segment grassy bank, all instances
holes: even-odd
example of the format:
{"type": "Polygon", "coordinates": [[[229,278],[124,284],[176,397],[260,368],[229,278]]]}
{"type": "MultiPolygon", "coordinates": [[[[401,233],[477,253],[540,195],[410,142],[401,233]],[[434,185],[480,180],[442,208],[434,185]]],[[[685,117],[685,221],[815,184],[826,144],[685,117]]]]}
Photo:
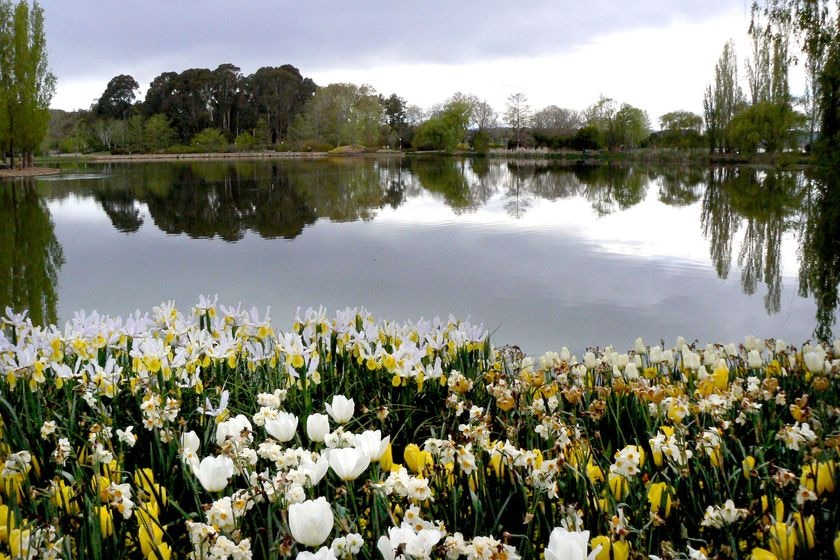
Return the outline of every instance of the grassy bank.
{"type": "Polygon", "coordinates": [[[329,157],[356,157],[361,156],[384,157],[484,157],[506,159],[543,159],[573,164],[582,162],[588,164],[628,162],[633,163],[716,165],[721,164],[749,164],[771,166],[807,166],[813,163],[811,155],[790,153],[778,154],[759,154],[747,157],[736,154],[711,154],[706,150],[687,150],[648,148],[623,151],[589,150],[583,151],[531,149],[509,150],[491,150],[487,152],[462,152],[374,150],[365,151],[360,147],[340,147],[328,152],[276,152],[272,151],[248,152],[133,154],[114,155],[107,153],[85,154],[71,154],[35,158],[38,165],[58,165],[69,162],[130,162],[259,159],[311,159],[329,157]]]}
{"type": "Polygon", "coordinates": [[[454,320],[399,323],[377,320],[362,310],[305,312],[285,331],[277,331],[267,316],[204,298],[185,314],[168,304],[124,318],[79,315],[64,329],[34,327],[23,315],[6,316],[0,340],[0,406],[3,420],[0,453],[5,464],[0,481],[0,553],[22,559],[28,550],[87,558],[312,558],[393,558],[402,551],[414,551],[414,557],[523,558],[569,554],[568,545],[598,551],[600,559],[663,557],[720,558],[832,558],[839,552],[840,344],[796,348],[778,340],[747,339],[739,344],[647,346],[640,340],[627,353],[606,349],[575,358],[564,349],[529,358],[512,348],[493,349],[483,328],[454,320]]]}

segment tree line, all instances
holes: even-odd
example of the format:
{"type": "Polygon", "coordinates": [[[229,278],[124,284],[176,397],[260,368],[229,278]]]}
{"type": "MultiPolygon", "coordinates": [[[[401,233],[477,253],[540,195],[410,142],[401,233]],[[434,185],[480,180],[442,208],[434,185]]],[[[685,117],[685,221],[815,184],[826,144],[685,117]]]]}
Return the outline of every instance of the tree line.
{"type": "Polygon", "coordinates": [[[766,0],[754,3],[749,31],[753,49],[745,65],[746,91],[743,85],[733,41],[725,44],[711,81],[703,93],[703,115],[679,109],[660,116],[660,131],[653,132],[647,112],[603,95],[582,112],[553,105],[533,111],[524,92],[511,94],[502,113],[476,95],[460,93],[425,111],[394,93],[386,97],[367,85],[335,84],[319,87],[292,65],[265,67],[246,77],[234,64],[223,64],[214,70],[199,68],[162,73],[150,83],[143,101],[137,99],[139,84],[129,75],[115,76],[89,110],[72,113],[53,111],[46,148],[66,152],[94,151],[129,152],[256,150],[322,151],[344,145],[450,151],[529,148],[615,150],[644,146],[707,149],[714,153],[776,152],[818,146],[825,154],[840,146],[840,34],[833,0],[766,0]],[[798,63],[794,50],[799,48],[807,75],[805,94],[800,99],[791,96],[788,73],[792,65],[798,63]]]}
{"type": "Polygon", "coordinates": [[[15,159],[19,156],[21,165],[31,166],[34,153],[38,150],[46,132],[50,117],[49,106],[55,87],[55,78],[48,68],[43,10],[35,1],[32,6],[22,0],[13,5],[10,0],[0,0],[0,145],[11,166],[15,166],[15,159]]]}

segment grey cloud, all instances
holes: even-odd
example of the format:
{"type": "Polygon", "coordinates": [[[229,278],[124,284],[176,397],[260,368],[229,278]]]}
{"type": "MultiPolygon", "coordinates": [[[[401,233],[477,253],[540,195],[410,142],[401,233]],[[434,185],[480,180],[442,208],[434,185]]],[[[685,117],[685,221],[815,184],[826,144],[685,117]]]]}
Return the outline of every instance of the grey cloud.
{"type": "Polygon", "coordinates": [[[44,0],[51,67],[60,79],[121,73],[156,67],[156,73],[198,66],[211,67],[230,61],[250,73],[260,66],[292,63],[306,75],[315,70],[345,66],[364,67],[381,63],[453,63],[491,59],[503,56],[529,56],[561,53],[600,34],[641,27],[665,25],[673,19],[703,20],[733,5],[733,0],[710,0],[702,2],[675,2],[668,0],[565,2],[546,0],[514,3],[508,0],[396,2],[389,0],[268,2],[264,0],[243,1],[223,0],[190,1],[44,0]]]}

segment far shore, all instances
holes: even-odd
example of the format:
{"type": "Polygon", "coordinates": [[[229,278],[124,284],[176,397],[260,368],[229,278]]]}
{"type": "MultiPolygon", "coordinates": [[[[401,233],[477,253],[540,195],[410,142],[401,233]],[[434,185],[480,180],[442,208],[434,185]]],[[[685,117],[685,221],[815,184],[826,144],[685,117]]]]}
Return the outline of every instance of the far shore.
{"type": "Polygon", "coordinates": [[[42,166],[26,169],[0,169],[0,178],[25,177],[62,173],[60,169],[49,167],[64,162],[82,161],[94,163],[199,161],[248,160],[311,160],[331,158],[364,157],[432,157],[439,156],[483,157],[507,159],[549,159],[570,164],[627,163],[726,164],[747,164],[777,166],[807,166],[811,161],[807,155],[792,153],[743,156],[736,154],[710,154],[704,150],[693,150],[687,151],[663,149],[645,149],[617,152],[596,150],[592,151],[496,150],[480,154],[472,152],[406,151],[387,149],[372,151],[355,150],[348,146],[326,152],[258,151],[249,152],[155,153],[117,154],[98,153],[92,154],[70,153],[36,158],[42,166]]]}

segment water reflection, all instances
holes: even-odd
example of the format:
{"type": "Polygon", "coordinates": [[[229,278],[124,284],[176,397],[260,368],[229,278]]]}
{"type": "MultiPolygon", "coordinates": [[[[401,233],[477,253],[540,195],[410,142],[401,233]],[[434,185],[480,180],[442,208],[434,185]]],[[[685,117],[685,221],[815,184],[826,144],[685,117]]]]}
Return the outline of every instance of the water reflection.
{"type": "Polygon", "coordinates": [[[85,170],[102,173],[102,177],[40,181],[37,194],[32,186],[3,185],[0,212],[15,228],[6,228],[0,238],[3,305],[28,306],[36,319],[55,320],[56,274],[63,259],[43,197],[58,201],[72,196],[95,199],[117,231],[129,234],[140,231],[148,218],[163,233],[238,242],[250,231],[264,238],[296,239],[322,218],[334,222],[371,221],[385,209],[395,210],[416,199],[431,198],[445,205],[457,216],[466,216],[495,203],[514,220],[528,220],[529,212],[543,201],[585,200],[598,218],[632,209],[654,193],[661,204],[679,208],[699,204],[700,229],[709,246],[710,262],[718,278],[727,279],[736,262],[742,291],[749,295],[761,291],[767,314],[779,314],[783,289],[780,256],[783,235],[795,234],[799,245],[799,295],[813,296],[817,307],[815,337],[829,338],[836,314],[840,274],[840,187],[835,176],[809,176],[801,172],[750,168],[643,167],[563,165],[547,160],[508,161],[420,158],[371,160],[194,162],[190,163],[109,166],[85,170]]]}
{"type": "Polygon", "coordinates": [[[18,313],[28,309],[31,318],[38,323],[54,323],[56,319],[57,294],[56,290],[58,272],[64,261],[62,249],[55,236],[53,223],[45,202],[36,192],[33,180],[0,184],[0,283],[0,311],[10,308],[18,313]]]}
{"type": "Polygon", "coordinates": [[[838,304],[838,285],[840,285],[840,180],[837,174],[823,171],[813,180],[808,182],[803,199],[803,207],[801,215],[800,270],[800,295],[806,296],[812,294],[817,304],[817,326],[815,330],[815,337],[821,340],[829,340],[832,335],[831,327],[835,323],[838,304]]]}

